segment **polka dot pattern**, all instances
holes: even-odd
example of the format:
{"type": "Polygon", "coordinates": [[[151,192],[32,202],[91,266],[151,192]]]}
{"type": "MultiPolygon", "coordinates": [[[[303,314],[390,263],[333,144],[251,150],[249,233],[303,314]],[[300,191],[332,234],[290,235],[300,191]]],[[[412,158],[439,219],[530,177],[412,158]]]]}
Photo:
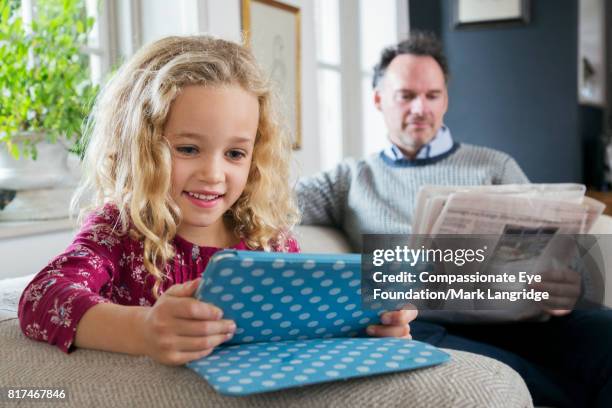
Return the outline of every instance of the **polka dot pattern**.
{"type": "Polygon", "coordinates": [[[286,254],[244,251],[221,251],[213,257],[203,275],[203,281],[197,296],[203,301],[214,304],[223,310],[225,318],[235,320],[239,329],[231,340],[229,344],[317,338],[351,337],[363,332],[366,326],[377,322],[380,310],[362,310],[361,305],[360,276],[361,260],[360,255],[352,254],[323,255],[303,254],[286,254]]]}
{"type": "Polygon", "coordinates": [[[300,341],[285,341],[222,346],[209,356],[189,363],[188,367],[204,378],[220,393],[230,395],[244,395],[357,377],[415,369],[435,365],[446,361],[450,358],[447,353],[424,343],[404,339],[386,338],[333,338],[331,339],[312,339],[300,341]]]}
{"type": "Polygon", "coordinates": [[[341,255],[286,254],[230,250],[217,253],[209,262],[196,296],[203,301],[214,304],[224,310],[224,318],[235,320],[237,329],[232,339],[216,349],[210,356],[191,362],[187,366],[209,382],[218,392],[229,395],[246,395],[305,385],[431,366],[448,360],[449,355],[432,346],[405,339],[354,337],[364,331],[366,326],[378,322],[383,308],[378,307],[368,310],[362,308],[360,272],[360,256],[355,254],[341,255]]]}

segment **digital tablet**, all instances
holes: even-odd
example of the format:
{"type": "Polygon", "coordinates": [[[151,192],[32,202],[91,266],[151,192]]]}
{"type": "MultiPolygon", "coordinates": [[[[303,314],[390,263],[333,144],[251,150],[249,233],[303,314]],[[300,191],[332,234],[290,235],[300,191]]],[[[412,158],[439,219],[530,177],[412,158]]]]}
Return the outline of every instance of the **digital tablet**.
{"type": "Polygon", "coordinates": [[[188,363],[187,367],[203,378],[217,391],[225,395],[240,396],[344,379],[410,370],[439,364],[450,359],[448,354],[428,344],[406,339],[359,336],[369,324],[377,324],[382,310],[366,310],[361,307],[360,254],[295,254],[226,250],[214,254],[203,274],[203,279],[195,295],[200,300],[214,304],[224,311],[224,318],[235,320],[237,327],[235,337],[216,348],[211,355],[188,363]]]}
{"type": "Polygon", "coordinates": [[[300,340],[315,338],[352,337],[362,333],[369,324],[378,324],[381,310],[366,310],[362,308],[361,297],[360,254],[316,254],[278,253],[226,250],[214,254],[203,274],[201,283],[195,296],[204,302],[211,303],[223,310],[225,319],[235,320],[238,329],[229,343],[236,344],[267,341],[300,340]]]}

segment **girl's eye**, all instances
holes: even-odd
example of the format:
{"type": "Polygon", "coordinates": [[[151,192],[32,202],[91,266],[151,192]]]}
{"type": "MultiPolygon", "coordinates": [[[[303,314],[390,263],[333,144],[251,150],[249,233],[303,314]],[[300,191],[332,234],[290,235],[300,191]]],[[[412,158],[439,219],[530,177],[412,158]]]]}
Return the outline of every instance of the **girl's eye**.
{"type": "Polygon", "coordinates": [[[188,146],[176,146],[175,149],[178,152],[185,155],[194,155],[198,153],[199,153],[199,149],[195,146],[191,146],[187,145],[188,146]]]}
{"type": "Polygon", "coordinates": [[[238,160],[243,158],[246,157],[246,153],[244,151],[238,150],[231,150],[226,153],[227,157],[228,157],[233,160],[238,160]]]}

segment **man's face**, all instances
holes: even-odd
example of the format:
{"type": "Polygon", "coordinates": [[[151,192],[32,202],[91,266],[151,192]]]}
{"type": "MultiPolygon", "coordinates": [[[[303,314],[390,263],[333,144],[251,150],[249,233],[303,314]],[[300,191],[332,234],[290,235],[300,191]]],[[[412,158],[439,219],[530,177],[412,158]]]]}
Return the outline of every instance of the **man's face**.
{"type": "Polygon", "coordinates": [[[408,54],[403,54],[394,58],[388,67],[384,76],[374,94],[374,101],[376,106],[383,114],[391,142],[398,146],[405,155],[411,158],[415,156],[421,146],[428,143],[436,134],[443,122],[443,118],[448,106],[448,95],[443,71],[435,59],[429,56],[420,56],[408,54]]]}

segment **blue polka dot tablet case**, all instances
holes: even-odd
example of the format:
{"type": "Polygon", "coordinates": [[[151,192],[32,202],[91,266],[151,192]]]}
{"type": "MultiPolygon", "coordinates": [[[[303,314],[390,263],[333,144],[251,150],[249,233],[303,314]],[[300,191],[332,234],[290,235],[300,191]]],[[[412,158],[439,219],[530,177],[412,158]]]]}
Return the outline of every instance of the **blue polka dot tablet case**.
{"type": "Polygon", "coordinates": [[[414,369],[438,364],[448,360],[450,355],[430,345],[405,339],[362,337],[368,324],[377,324],[382,310],[361,309],[361,259],[359,254],[295,254],[226,250],[213,255],[203,275],[202,283],[196,292],[197,299],[216,305],[224,311],[224,318],[234,320],[238,327],[232,339],[216,349],[210,356],[188,363],[187,366],[205,379],[220,393],[238,396],[342,379],[414,369]]]}

